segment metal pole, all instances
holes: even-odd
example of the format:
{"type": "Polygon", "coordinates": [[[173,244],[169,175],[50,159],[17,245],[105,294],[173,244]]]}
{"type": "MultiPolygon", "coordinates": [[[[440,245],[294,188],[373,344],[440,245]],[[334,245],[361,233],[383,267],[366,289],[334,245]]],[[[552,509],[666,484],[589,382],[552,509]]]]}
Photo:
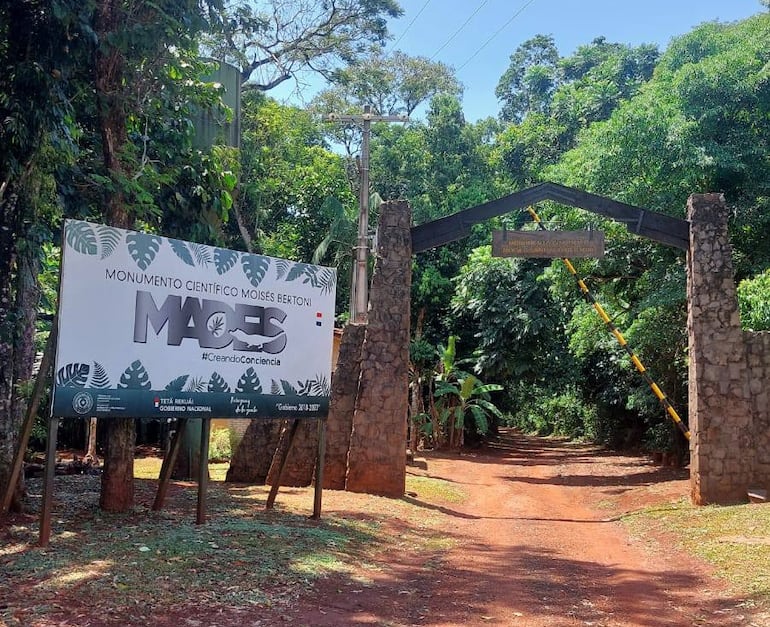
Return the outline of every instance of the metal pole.
{"type": "Polygon", "coordinates": [[[354,322],[365,322],[367,317],[368,303],[368,281],[367,277],[368,249],[369,185],[369,152],[371,125],[371,109],[370,105],[365,105],[362,126],[362,142],[360,174],[358,234],[356,253],[356,264],[355,293],[356,297],[354,322]]]}
{"type": "Polygon", "coordinates": [[[406,116],[388,115],[379,115],[371,112],[371,105],[365,105],[363,115],[351,115],[329,114],[326,119],[331,122],[349,122],[362,125],[362,145],[359,172],[359,208],[358,233],[353,266],[351,290],[351,321],[356,322],[366,322],[368,306],[368,286],[367,269],[369,245],[368,238],[369,204],[369,162],[371,125],[371,121],[400,122],[406,122],[410,119],[406,116]]]}

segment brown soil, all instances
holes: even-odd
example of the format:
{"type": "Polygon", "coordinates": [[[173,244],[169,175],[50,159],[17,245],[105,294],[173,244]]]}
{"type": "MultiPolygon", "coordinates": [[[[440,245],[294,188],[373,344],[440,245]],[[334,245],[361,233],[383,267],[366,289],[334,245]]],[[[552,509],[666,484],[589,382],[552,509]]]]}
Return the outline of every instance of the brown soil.
{"type": "Polygon", "coordinates": [[[656,504],[664,505],[688,495],[688,471],[657,466],[640,458],[608,454],[592,447],[505,433],[498,442],[478,452],[452,456],[428,455],[423,474],[460,484],[471,497],[461,505],[424,505],[442,511],[451,519],[450,535],[459,541],[453,549],[429,555],[394,552],[383,556],[378,573],[365,585],[356,585],[350,577],[323,579],[291,609],[249,624],[267,625],[281,623],[318,626],[361,625],[397,626],[408,625],[453,626],[490,625],[567,626],[578,625],[625,626],[764,625],[744,615],[740,600],[728,594],[723,584],[713,578],[709,566],[675,549],[675,538],[638,539],[630,536],[619,515],[656,504]]]}
{"type": "MultiPolygon", "coordinates": [[[[706,564],[680,551],[674,536],[633,537],[623,521],[642,508],[667,505],[687,496],[689,487],[687,470],[658,466],[643,458],[608,453],[595,447],[504,432],[496,442],[475,451],[458,454],[429,453],[408,469],[409,474],[440,478],[461,488],[469,497],[459,504],[411,493],[406,499],[425,510],[426,517],[440,516],[447,540],[426,552],[384,548],[356,572],[332,573],[301,588],[275,592],[287,601],[268,606],[221,607],[191,598],[189,604],[153,609],[142,625],[161,627],[248,627],[282,625],[321,626],[373,625],[378,627],[512,625],[553,627],[588,626],[768,626],[770,617],[749,616],[746,606],[718,580],[706,564]]],[[[94,616],[91,608],[72,596],[58,598],[59,613],[29,626],[120,625],[120,618],[94,616]]],[[[324,495],[324,515],[354,516],[363,496],[329,490],[324,495]]],[[[415,523],[390,516],[382,519],[384,535],[414,533],[415,523]]],[[[373,506],[388,508],[389,499],[377,499],[373,506]]]]}

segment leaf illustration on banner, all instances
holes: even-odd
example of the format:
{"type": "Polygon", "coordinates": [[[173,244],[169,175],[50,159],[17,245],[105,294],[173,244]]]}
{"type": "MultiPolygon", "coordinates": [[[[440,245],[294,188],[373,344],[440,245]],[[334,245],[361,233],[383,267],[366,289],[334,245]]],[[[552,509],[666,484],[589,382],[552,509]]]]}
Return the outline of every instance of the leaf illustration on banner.
{"type": "Polygon", "coordinates": [[[285,380],[281,380],[281,384],[283,389],[283,393],[287,395],[297,395],[297,389],[289,382],[285,380]]]}
{"type": "Polygon", "coordinates": [[[273,379],[271,379],[271,383],[270,394],[273,395],[280,395],[283,393],[282,388],[281,388],[279,383],[273,379]]]}
{"type": "Polygon", "coordinates": [[[69,246],[76,251],[83,254],[92,255],[96,255],[98,251],[97,248],[97,239],[90,225],[87,223],[79,221],[75,221],[67,223],[66,234],[66,239],[69,246]]]}
{"type": "Polygon", "coordinates": [[[93,372],[90,387],[100,389],[110,388],[110,383],[109,378],[103,366],[97,362],[93,362],[93,372]]]}
{"type": "Polygon", "coordinates": [[[86,386],[90,369],[90,365],[79,363],[71,363],[64,366],[57,371],[56,382],[56,386],[67,387],[73,387],[82,388],[86,386]]]}
{"type": "Polygon", "coordinates": [[[213,314],[207,322],[207,328],[212,335],[217,338],[221,337],[225,329],[225,321],[226,319],[224,314],[213,314]]]}
{"type": "Polygon", "coordinates": [[[118,389],[151,389],[151,384],[149,376],[146,370],[140,360],[136,360],[127,368],[121,376],[118,389]]]}
{"type": "Polygon", "coordinates": [[[251,254],[242,254],[242,265],[245,275],[254,287],[258,287],[265,275],[269,267],[270,263],[269,259],[262,256],[251,254]]]}
{"type": "Polygon", "coordinates": [[[262,391],[261,384],[257,375],[253,368],[249,367],[240,378],[237,383],[236,388],[236,393],[261,393],[262,391]]]}
{"type": "Polygon", "coordinates": [[[196,378],[195,377],[190,379],[184,391],[191,392],[206,392],[206,383],[202,377],[196,378]]]}
{"type": "Polygon", "coordinates": [[[214,252],[214,263],[218,274],[221,275],[230,270],[235,264],[238,258],[238,253],[235,251],[218,248],[214,252]]]}
{"type": "Polygon", "coordinates": [[[327,294],[332,293],[336,287],[337,274],[333,269],[323,268],[318,278],[318,285],[314,287],[320,287],[322,293],[327,294]]]}
{"type": "Polygon", "coordinates": [[[276,261],[277,276],[278,280],[282,280],[289,270],[294,264],[286,260],[280,259],[276,261]]]}
{"type": "Polygon", "coordinates": [[[330,385],[325,375],[317,374],[315,379],[307,380],[304,384],[299,382],[300,387],[298,394],[301,396],[330,396],[330,385]]]}
{"type": "Polygon", "coordinates": [[[178,240],[168,239],[169,243],[173,251],[179,259],[180,259],[186,264],[191,266],[195,266],[195,263],[189,250],[184,242],[178,240]]]}
{"type": "Polygon", "coordinates": [[[211,249],[207,246],[197,243],[191,243],[188,244],[198,264],[204,266],[212,263],[211,249]]]}
{"type": "Polygon", "coordinates": [[[214,392],[225,393],[230,392],[230,387],[221,375],[220,376],[217,372],[213,372],[208,383],[208,387],[207,388],[208,392],[214,392]]]}
{"type": "Polygon", "coordinates": [[[160,248],[161,242],[160,237],[143,233],[131,233],[126,238],[129,252],[131,256],[141,270],[146,270],[151,264],[160,248]]]}
{"type": "Polygon", "coordinates": [[[286,277],[286,281],[289,282],[293,281],[309,273],[311,267],[304,263],[296,263],[289,271],[286,277]]]}
{"type": "Polygon", "coordinates": [[[105,259],[111,256],[117,248],[121,241],[122,235],[120,231],[114,228],[103,225],[97,227],[101,249],[100,259],[105,259]]]}
{"type": "Polygon", "coordinates": [[[166,391],[179,392],[183,391],[186,382],[189,377],[189,373],[178,377],[171,381],[165,386],[164,390],[166,391]]]}

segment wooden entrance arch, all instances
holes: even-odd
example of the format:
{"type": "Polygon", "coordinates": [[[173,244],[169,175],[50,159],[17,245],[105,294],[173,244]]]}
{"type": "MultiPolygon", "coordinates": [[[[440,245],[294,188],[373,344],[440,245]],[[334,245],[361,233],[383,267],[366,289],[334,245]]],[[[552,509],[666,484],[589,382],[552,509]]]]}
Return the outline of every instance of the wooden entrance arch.
{"type": "Polygon", "coordinates": [[[770,335],[741,331],[727,223],[729,211],[721,194],[697,194],[688,199],[688,220],[676,218],[551,182],[546,182],[411,229],[412,253],[418,253],[468,236],[474,224],[547,200],[583,209],[623,223],[632,233],[687,252],[688,343],[690,364],[688,420],[691,433],[691,498],[697,504],[726,504],[746,501],[748,492],[770,491],[770,335]]]}

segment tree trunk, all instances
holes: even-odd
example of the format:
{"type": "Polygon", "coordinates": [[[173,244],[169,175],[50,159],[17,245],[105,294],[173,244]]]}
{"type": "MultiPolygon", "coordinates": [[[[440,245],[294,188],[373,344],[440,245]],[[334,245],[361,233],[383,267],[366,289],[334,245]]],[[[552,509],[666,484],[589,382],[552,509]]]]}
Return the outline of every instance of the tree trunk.
{"type": "MultiPolygon", "coordinates": [[[[13,193],[0,202],[0,264],[0,484],[6,485],[10,478],[14,454],[19,443],[20,430],[26,409],[27,398],[18,391],[30,389],[35,356],[34,338],[39,294],[37,283],[39,264],[37,253],[39,242],[32,241],[31,225],[34,221],[34,212],[23,193],[17,194],[13,193]]],[[[23,474],[20,474],[10,507],[14,511],[21,511],[25,491],[23,474]]]]}
{"type": "Polygon", "coordinates": [[[261,419],[251,421],[239,445],[234,452],[226,478],[226,482],[261,484],[265,483],[278,444],[281,431],[282,421],[261,419]]]}
{"type": "MultiPolygon", "coordinates": [[[[120,188],[120,181],[126,171],[119,157],[127,142],[127,131],[122,92],[125,60],[121,51],[108,43],[112,35],[122,27],[121,3],[114,0],[101,0],[97,5],[95,30],[100,41],[95,60],[95,78],[97,109],[104,165],[114,183],[114,187],[107,195],[106,219],[110,225],[125,228],[133,227],[130,213],[120,188]]],[[[136,437],[135,420],[131,418],[107,420],[107,442],[101,486],[100,507],[106,511],[121,512],[130,510],[134,503],[134,491],[133,472],[136,437]]]]}
{"type": "Polygon", "coordinates": [[[92,463],[97,464],[97,452],[96,448],[97,436],[97,429],[98,419],[94,417],[89,418],[88,431],[85,456],[91,459],[92,463]]]}

